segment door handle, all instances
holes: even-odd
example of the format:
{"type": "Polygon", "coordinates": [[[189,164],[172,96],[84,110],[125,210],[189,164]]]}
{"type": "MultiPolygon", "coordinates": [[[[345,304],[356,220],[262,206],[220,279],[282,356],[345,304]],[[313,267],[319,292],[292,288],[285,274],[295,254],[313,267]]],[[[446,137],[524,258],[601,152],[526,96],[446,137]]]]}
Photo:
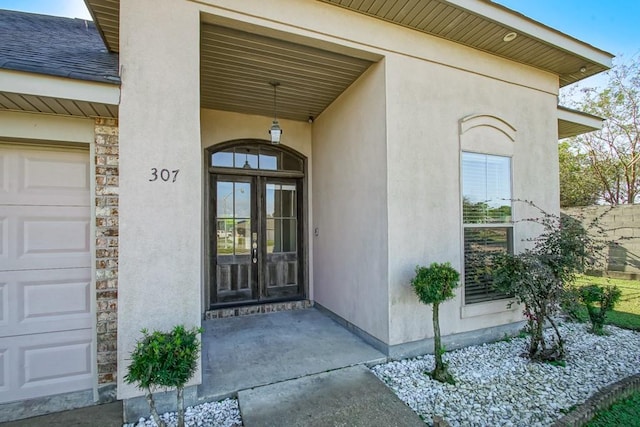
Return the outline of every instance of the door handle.
{"type": "Polygon", "coordinates": [[[257,263],[257,258],[258,252],[257,247],[257,243],[254,242],[252,245],[252,261],[254,264],[257,263]]]}

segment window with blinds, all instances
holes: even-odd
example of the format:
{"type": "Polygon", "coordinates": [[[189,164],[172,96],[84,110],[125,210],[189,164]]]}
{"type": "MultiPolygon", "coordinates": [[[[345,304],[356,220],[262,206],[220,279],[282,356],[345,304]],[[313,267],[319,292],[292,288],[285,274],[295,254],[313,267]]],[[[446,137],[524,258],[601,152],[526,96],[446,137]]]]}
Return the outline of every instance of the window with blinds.
{"type": "Polygon", "coordinates": [[[464,242],[464,281],[465,303],[470,304],[506,298],[505,294],[495,291],[492,286],[492,280],[489,270],[491,256],[498,252],[513,252],[513,226],[511,220],[511,159],[506,157],[466,152],[462,152],[462,187],[464,242]]]}

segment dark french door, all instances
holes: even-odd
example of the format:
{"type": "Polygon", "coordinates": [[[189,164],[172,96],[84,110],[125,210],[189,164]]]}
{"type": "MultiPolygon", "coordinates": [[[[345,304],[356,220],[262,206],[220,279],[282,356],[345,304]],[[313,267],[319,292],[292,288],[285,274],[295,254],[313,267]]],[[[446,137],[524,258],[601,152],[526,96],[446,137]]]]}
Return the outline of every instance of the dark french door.
{"type": "Polygon", "coordinates": [[[304,293],[302,263],[303,256],[302,209],[302,178],[279,177],[276,173],[266,177],[257,170],[254,174],[244,169],[241,173],[210,173],[210,200],[211,236],[209,277],[211,306],[216,307],[298,299],[302,298],[304,293]]]}

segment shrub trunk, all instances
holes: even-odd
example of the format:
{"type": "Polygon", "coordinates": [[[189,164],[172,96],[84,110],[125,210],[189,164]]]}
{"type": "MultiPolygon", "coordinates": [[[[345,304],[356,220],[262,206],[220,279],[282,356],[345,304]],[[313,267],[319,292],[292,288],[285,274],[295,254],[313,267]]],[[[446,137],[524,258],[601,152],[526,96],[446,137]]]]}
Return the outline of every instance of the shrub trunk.
{"type": "Polygon", "coordinates": [[[444,362],[442,357],[444,353],[444,350],[441,343],[441,337],[439,321],[439,303],[433,303],[433,318],[434,340],[435,366],[434,370],[432,373],[432,378],[438,381],[453,384],[454,382],[452,375],[448,371],[447,366],[444,362]]]}
{"type": "Polygon", "coordinates": [[[166,427],[166,425],[163,420],[161,420],[159,416],[156,408],[154,399],[150,389],[146,389],[145,397],[149,405],[150,409],[151,415],[158,427],[166,427]]]}
{"type": "Polygon", "coordinates": [[[178,421],[177,426],[179,427],[183,427],[185,426],[184,415],[184,388],[182,387],[178,387],[177,390],[177,401],[178,421]]]}

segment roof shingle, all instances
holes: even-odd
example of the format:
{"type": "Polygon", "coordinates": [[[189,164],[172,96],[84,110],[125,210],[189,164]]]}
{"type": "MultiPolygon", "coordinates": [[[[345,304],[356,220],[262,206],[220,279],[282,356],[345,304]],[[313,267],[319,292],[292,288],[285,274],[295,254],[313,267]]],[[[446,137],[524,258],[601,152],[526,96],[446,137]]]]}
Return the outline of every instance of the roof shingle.
{"type": "Polygon", "coordinates": [[[84,20],[4,10],[0,10],[0,68],[5,69],[64,77],[75,79],[119,84],[118,61],[118,54],[108,52],[93,22],[84,20]]]}

